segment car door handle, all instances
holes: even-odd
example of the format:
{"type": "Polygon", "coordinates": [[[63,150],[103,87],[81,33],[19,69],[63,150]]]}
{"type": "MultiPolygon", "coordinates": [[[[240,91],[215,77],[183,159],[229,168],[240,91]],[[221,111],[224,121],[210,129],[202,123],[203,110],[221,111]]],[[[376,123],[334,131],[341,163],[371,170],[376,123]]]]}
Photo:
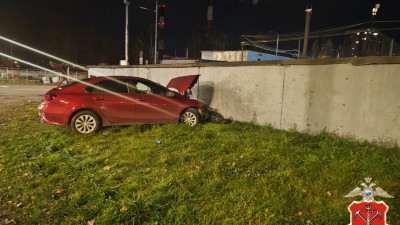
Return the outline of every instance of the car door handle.
{"type": "Polygon", "coordinates": [[[144,98],[139,98],[136,100],[141,101],[146,101],[146,99],[144,98]]]}
{"type": "Polygon", "coordinates": [[[92,99],[96,100],[101,101],[99,100],[104,100],[104,98],[102,97],[95,97],[92,99]]]}

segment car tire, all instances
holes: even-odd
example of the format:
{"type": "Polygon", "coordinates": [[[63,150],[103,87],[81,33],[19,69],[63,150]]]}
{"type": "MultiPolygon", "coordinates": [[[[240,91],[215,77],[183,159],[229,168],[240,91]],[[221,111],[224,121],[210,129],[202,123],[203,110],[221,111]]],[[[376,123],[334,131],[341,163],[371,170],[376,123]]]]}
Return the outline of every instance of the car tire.
{"type": "Polygon", "coordinates": [[[200,115],[198,111],[196,109],[192,108],[188,108],[181,114],[180,118],[180,122],[186,124],[190,126],[194,126],[199,124],[200,122],[200,115]]]}
{"type": "Polygon", "coordinates": [[[100,122],[99,118],[94,112],[85,110],[85,111],[78,112],[78,113],[74,115],[71,121],[71,127],[74,132],[80,134],[89,134],[94,133],[98,131],[100,127],[100,122]]]}

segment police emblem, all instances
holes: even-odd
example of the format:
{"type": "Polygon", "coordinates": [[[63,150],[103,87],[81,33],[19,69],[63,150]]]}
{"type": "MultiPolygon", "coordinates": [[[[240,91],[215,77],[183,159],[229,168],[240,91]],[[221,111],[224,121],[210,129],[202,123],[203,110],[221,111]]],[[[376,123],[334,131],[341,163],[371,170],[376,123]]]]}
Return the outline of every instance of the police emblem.
{"type": "Polygon", "coordinates": [[[380,187],[374,188],[372,187],[376,186],[377,182],[371,182],[373,178],[365,178],[365,182],[358,182],[364,189],[358,187],[354,189],[343,198],[347,198],[359,196],[363,197],[362,201],[354,201],[349,205],[348,209],[350,213],[350,225],[386,225],[386,214],[389,208],[383,201],[375,201],[373,196],[378,196],[386,198],[394,198],[390,195],[380,187]]]}

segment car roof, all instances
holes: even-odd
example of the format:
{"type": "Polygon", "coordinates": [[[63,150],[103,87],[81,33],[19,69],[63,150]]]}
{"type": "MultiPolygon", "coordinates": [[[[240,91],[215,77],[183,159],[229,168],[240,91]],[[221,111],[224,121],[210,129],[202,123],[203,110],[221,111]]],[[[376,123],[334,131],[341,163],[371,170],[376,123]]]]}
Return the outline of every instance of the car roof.
{"type": "Polygon", "coordinates": [[[147,80],[149,79],[139,77],[131,76],[90,76],[90,79],[99,79],[97,80],[104,79],[119,79],[117,80],[122,79],[136,79],[143,80],[147,80]]]}
{"type": "Polygon", "coordinates": [[[164,88],[166,87],[162,85],[151,80],[145,78],[130,76],[101,76],[97,77],[93,76],[90,76],[90,78],[88,81],[88,83],[93,83],[97,81],[108,80],[114,80],[112,79],[119,80],[124,80],[128,79],[140,81],[144,81],[149,82],[151,83],[162,87],[164,88]]]}

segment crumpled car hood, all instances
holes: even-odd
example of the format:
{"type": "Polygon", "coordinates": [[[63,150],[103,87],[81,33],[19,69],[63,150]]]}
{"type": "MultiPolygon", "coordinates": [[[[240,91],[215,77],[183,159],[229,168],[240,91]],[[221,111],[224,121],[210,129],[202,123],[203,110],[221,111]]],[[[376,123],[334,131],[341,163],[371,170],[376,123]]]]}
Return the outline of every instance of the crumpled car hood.
{"type": "Polygon", "coordinates": [[[190,75],[188,76],[183,76],[174,78],[170,80],[166,87],[169,88],[175,88],[181,94],[183,94],[188,88],[192,88],[197,82],[200,75],[190,75]]]}

